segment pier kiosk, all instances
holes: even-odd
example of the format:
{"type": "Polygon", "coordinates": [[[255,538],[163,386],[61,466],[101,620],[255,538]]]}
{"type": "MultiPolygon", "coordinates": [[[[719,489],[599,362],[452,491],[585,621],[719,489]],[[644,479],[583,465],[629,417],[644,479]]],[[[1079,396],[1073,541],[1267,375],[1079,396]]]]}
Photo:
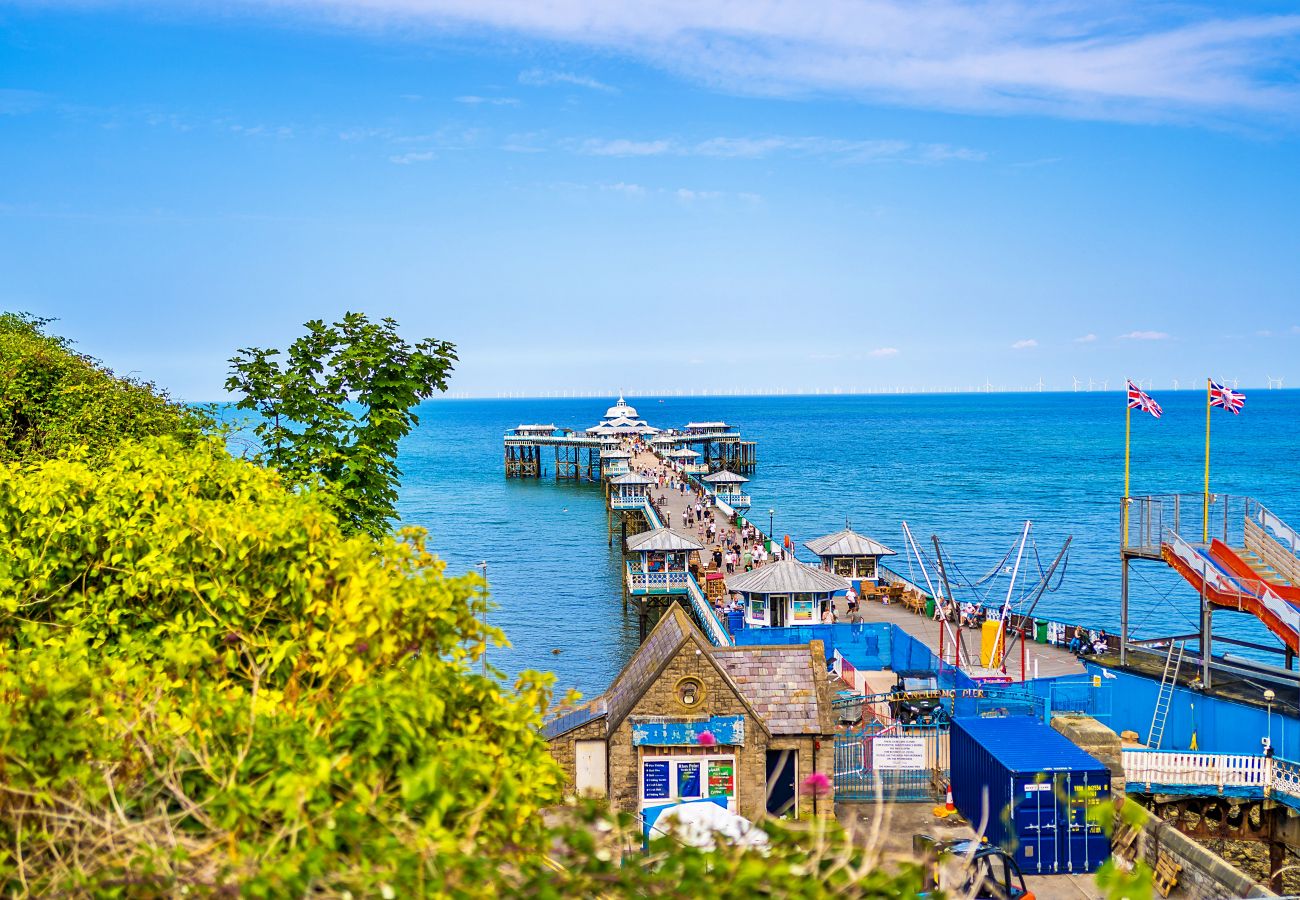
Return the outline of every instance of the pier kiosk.
{"type": "Polygon", "coordinates": [[[870,581],[873,585],[879,583],[879,564],[881,557],[896,555],[895,551],[872,539],[856,532],[846,525],[844,530],[808,541],[803,545],[818,557],[823,570],[848,579],[870,581]]]}
{"type": "Polygon", "coordinates": [[[830,609],[833,596],[848,589],[849,583],[846,579],[796,560],[787,559],[727,578],[727,588],[731,593],[740,595],[744,604],[744,620],[746,627],[780,627],[821,623],[823,613],[830,609]]]}
{"type": "Polygon", "coordinates": [[[632,472],[614,476],[609,481],[608,499],[610,508],[614,510],[639,510],[648,502],[650,486],[657,483],[654,479],[632,472]]]}
{"type": "Polygon", "coordinates": [[[692,536],[664,526],[626,537],[625,546],[628,557],[625,564],[625,598],[631,600],[638,614],[640,639],[644,640],[652,625],[677,598],[687,598],[691,588],[689,566],[691,555],[703,549],[703,544],[692,536]]]}
{"type": "Polygon", "coordinates": [[[664,457],[676,463],[681,471],[685,474],[692,474],[701,475],[708,473],[708,466],[699,462],[700,452],[686,448],[678,448],[662,453],[664,457]]]}
{"type": "Polygon", "coordinates": [[[632,457],[632,453],[622,449],[614,449],[608,450],[602,449],[600,454],[601,470],[602,477],[607,479],[630,473],[630,466],[629,462],[632,457]]]}
{"type": "Polygon", "coordinates": [[[715,499],[736,510],[743,511],[750,509],[751,503],[749,495],[743,492],[742,485],[748,482],[748,478],[730,471],[723,470],[705,476],[701,479],[712,489],[715,499]]]}

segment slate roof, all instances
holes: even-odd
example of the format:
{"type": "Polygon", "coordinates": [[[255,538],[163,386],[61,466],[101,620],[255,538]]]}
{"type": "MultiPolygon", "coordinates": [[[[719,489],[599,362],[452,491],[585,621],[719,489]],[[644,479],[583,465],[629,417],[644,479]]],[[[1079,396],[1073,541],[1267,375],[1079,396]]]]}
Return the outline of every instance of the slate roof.
{"type": "Polygon", "coordinates": [[[793,559],[785,559],[779,562],[767,564],[747,572],[727,577],[726,582],[728,591],[763,594],[806,593],[827,593],[847,590],[849,582],[845,579],[793,559]]]}
{"type": "Polygon", "coordinates": [[[825,656],[819,641],[811,645],[777,646],[762,645],[716,648],[713,653],[716,660],[738,686],[743,695],[773,735],[824,734],[831,730],[831,697],[825,670],[825,656]]]}
{"type": "Polygon", "coordinates": [[[804,546],[819,557],[842,556],[874,556],[897,555],[894,551],[874,540],[858,533],[846,527],[841,531],[805,542],[804,546]]]}
{"type": "Polygon", "coordinates": [[[746,477],[729,471],[724,470],[704,476],[702,480],[711,484],[734,483],[744,483],[750,480],[746,477]]]}
{"type": "Polygon", "coordinates": [[[664,527],[630,536],[625,540],[628,552],[673,551],[695,551],[702,550],[704,545],[691,536],[670,528],[664,527]]]}

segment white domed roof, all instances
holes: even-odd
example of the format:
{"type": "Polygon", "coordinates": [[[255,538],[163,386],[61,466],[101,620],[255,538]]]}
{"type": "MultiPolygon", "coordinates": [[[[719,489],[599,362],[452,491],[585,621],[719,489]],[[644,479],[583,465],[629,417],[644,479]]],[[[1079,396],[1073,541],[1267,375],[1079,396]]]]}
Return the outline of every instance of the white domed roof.
{"type": "Polygon", "coordinates": [[[627,404],[624,399],[620,396],[616,404],[607,409],[605,416],[607,419],[619,417],[636,418],[637,412],[635,408],[627,404]]]}

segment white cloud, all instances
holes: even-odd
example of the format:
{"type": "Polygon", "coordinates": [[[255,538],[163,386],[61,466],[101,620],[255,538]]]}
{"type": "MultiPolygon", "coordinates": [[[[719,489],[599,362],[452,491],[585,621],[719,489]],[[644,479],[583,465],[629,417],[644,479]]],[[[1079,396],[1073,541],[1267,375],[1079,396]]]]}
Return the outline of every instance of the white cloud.
{"type": "Polygon", "coordinates": [[[1038,346],[1036,339],[1023,339],[1015,342],[1010,347],[1015,350],[1034,348],[1038,346]]]}
{"type": "Polygon", "coordinates": [[[885,358],[897,356],[900,352],[897,348],[889,347],[882,347],[870,351],[869,356],[877,358],[885,358]]]}
{"type": "Polygon", "coordinates": [[[646,190],[643,186],[633,183],[618,182],[613,184],[603,186],[603,189],[631,196],[645,196],[646,190]]]}
{"type": "Polygon", "coordinates": [[[1097,335],[1093,333],[1089,333],[1073,339],[1075,343],[1091,343],[1097,341],[1097,335]]]}
{"type": "Polygon", "coordinates": [[[606,140],[591,139],[586,141],[582,145],[582,152],[590,155],[605,156],[648,156],[664,154],[670,152],[672,146],[670,142],[665,140],[641,141],[624,139],[606,140]]]}
{"type": "Polygon", "coordinates": [[[431,151],[414,151],[402,154],[394,155],[389,157],[390,162],[401,165],[407,165],[415,163],[431,161],[435,158],[435,154],[431,151]]]}
{"type": "MultiPolygon", "coordinates": [[[[918,107],[1132,120],[1272,118],[1288,121],[1300,107],[1300,85],[1286,76],[1300,46],[1300,15],[1244,11],[1204,4],[1122,4],[1115,0],[1039,2],[1035,0],[870,0],[826,0],[811,14],[806,4],[720,0],[644,0],[634,3],[582,0],[543,4],[531,0],[247,0],[278,16],[288,9],[362,29],[385,24],[426,27],[430,33],[490,31],[618,53],[728,91],[782,96],[827,94],[918,107]]],[[[519,76],[525,84],[568,84],[598,90],[611,89],[595,78],[532,68],[519,76]]],[[[174,8],[175,0],[153,4],[174,8]]]]}
{"type": "Polygon", "coordinates": [[[695,190],[683,188],[679,188],[674,193],[677,199],[686,202],[691,202],[697,200],[713,200],[721,198],[723,196],[722,192],[714,191],[695,190]]]}
{"type": "Polygon", "coordinates": [[[1169,339],[1170,335],[1166,333],[1157,331],[1133,331],[1120,336],[1120,339],[1131,340],[1153,341],[1169,339]]]}
{"type": "Polygon", "coordinates": [[[521,84],[532,86],[547,86],[559,84],[575,86],[608,93],[618,93],[618,89],[613,86],[589,77],[566,72],[544,70],[535,68],[523,71],[519,74],[518,79],[521,84]]]}
{"type": "Polygon", "coordinates": [[[774,136],[757,137],[716,137],[694,142],[686,142],[665,138],[652,140],[632,139],[590,139],[579,145],[581,152],[594,155],[629,156],[669,155],[723,159],[759,159],[781,154],[800,156],[833,156],[853,163],[884,162],[940,163],[954,161],[983,161],[987,155],[982,151],[942,144],[920,144],[898,139],[869,139],[855,140],[810,136],[774,136]]]}
{"type": "Polygon", "coordinates": [[[486,97],[475,95],[463,95],[455,98],[456,102],[468,105],[484,105],[513,106],[518,105],[520,101],[516,98],[508,97],[486,97]]]}
{"type": "Polygon", "coordinates": [[[0,88],[0,115],[17,115],[32,112],[43,104],[45,100],[45,95],[37,91],[7,88],[0,88]]]}

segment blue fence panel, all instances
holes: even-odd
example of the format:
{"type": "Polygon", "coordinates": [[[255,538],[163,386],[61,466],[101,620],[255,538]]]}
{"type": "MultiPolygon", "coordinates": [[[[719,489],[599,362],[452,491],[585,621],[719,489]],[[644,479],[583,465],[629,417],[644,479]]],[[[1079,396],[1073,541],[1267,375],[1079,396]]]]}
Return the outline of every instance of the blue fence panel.
{"type": "Polygon", "coordinates": [[[832,660],[836,649],[857,668],[866,671],[887,669],[894,634],[898,633],[891,623],[838,623],[830,625],[810,625],[773,628],[747,628],[732,633],[737,645],[780,645],[805,644],[812,640],[823,640],[827,661],[832,660]]]}

